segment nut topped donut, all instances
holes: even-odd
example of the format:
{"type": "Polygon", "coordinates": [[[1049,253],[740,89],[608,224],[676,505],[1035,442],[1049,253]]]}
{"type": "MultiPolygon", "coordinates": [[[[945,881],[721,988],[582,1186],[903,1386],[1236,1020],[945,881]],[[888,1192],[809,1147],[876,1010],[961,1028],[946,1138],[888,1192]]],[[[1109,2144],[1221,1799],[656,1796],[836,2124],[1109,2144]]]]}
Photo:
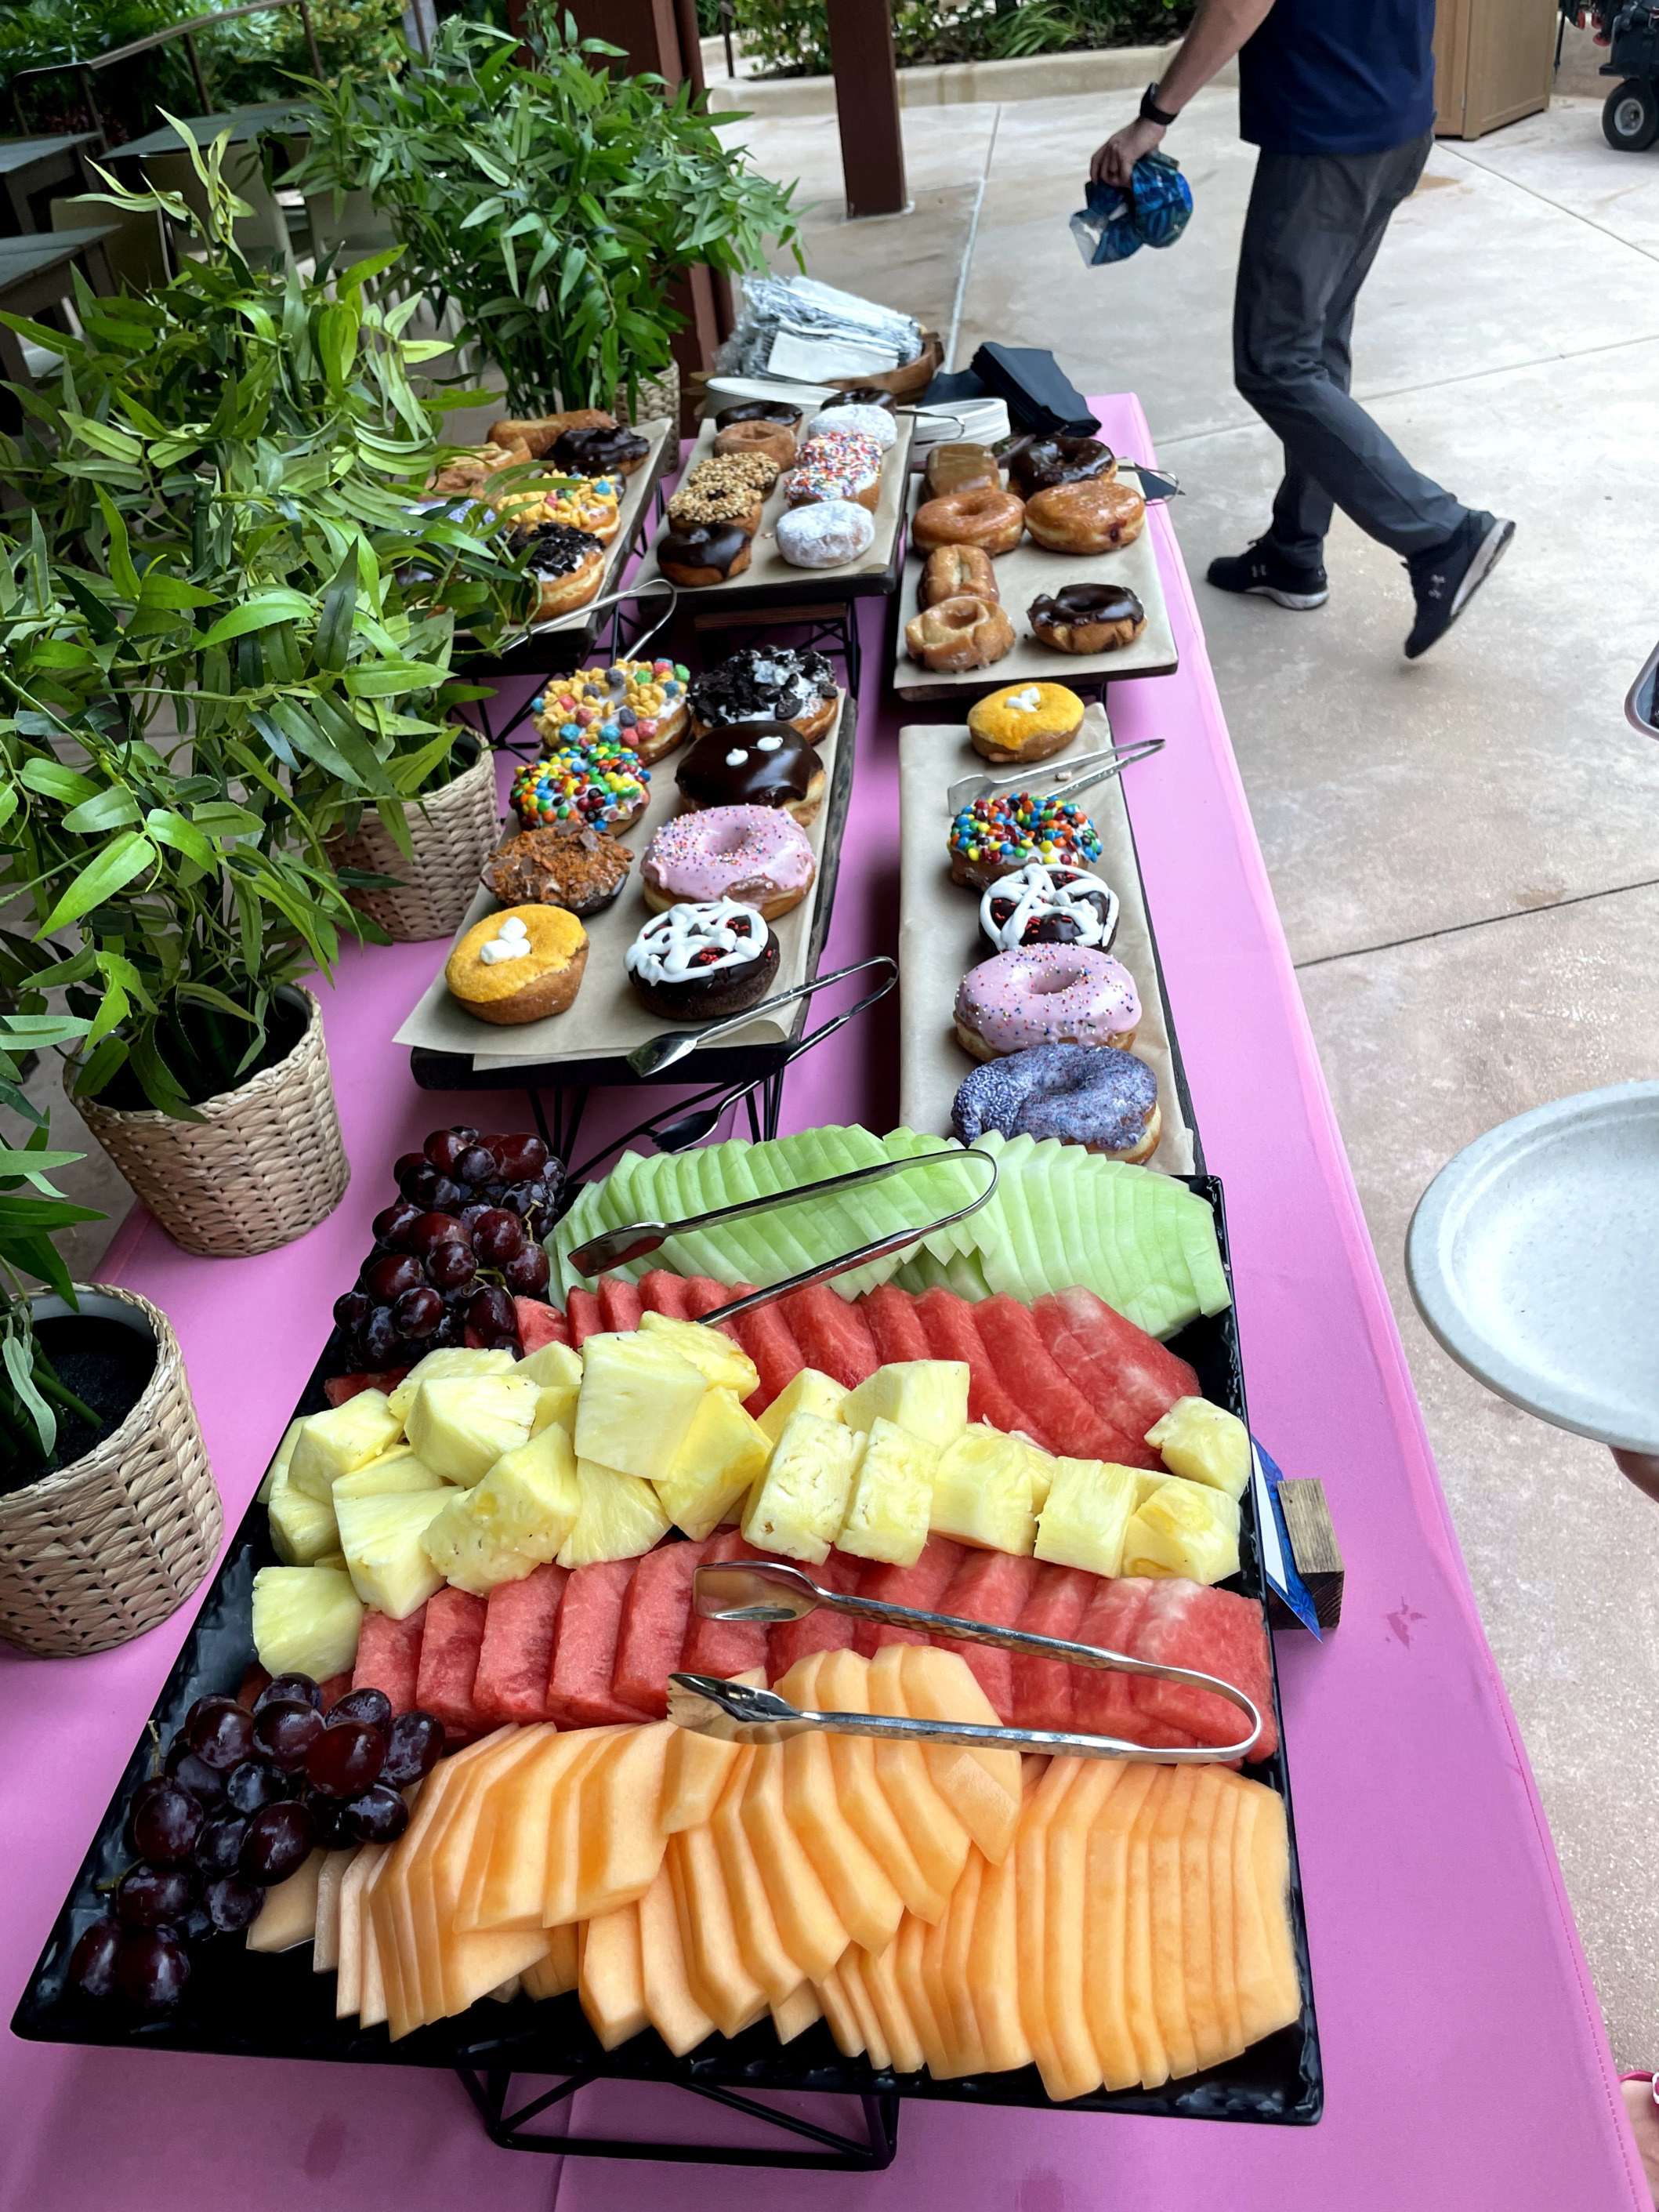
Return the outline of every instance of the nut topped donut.
{"type": "Polygon", "coordinates": [[[769,807],[732,806],[682,814],[663,825],[653,834],[641,867],[646,902],[657,913],[678,902],[729,899],[757,908],[769,921],[790,910],[805,896],[816,877],[816,861],[810,838],[784,810],[769,807]]]}
{"type": "Polygon", "coordinates": [[[665,1019],[711,1019],[740,1011],[763,997],[777,973],[780,954],[776,937],[756,907],[724,898],[705,902],[675,903],[646,921],[623,956],[629,981],[647,1011],[665,1019]]]}
{"type": "Polygon", "coordinates": [[[598,740],[582,747],[561,747],[539,763],[528,763],[515,773],[511,787],[511,804],[525,830],[573,821],[617,836],[639,820],[648,805],[650,773],[630,746],[607,740],[598,740]]]}
{"type": "Polygon", "coordinates": [[[1049,436],[1024,438],[1016,441],[1001,455],[1013,485],[1024,498],[1061,483],[1113,477],[1118,463],[1110,447],[1095,438],[1060,434],[1049,436]]]}
{"type": "Polygon", "coordinates": [[[1023,792],[981,797],[957,812],[947,837],[952,881],[981,888],[1035,861],[1085,869],[1099,858],[1103,848],[1093,824],[1076,803],[1023,792]]]}
{"type": "Polygon", "coordinates": [[[1075,944],[1109,951],[1115,933],[1119,909],[1117,896],[1102,878],[1080,870],[1031,863],[994,881],[981,896],[979,915],[981,938],[991,954],[1040,943],[1075,944]]]}
{"type": "Polygon", "coordinates": [[[1006,686],[975,702],[967,717],[970,741],[976,753],[995,763],[1016,763],[1048,758],[1073,743],[1082,726],[1085,712],[1084,701],[1066,687],[1057,684],[1031,683],[1006,686]]]}
{"type": "Polygon", "coordinates": [[[958,987],[954,1011],[957,1040],[974,1058],[985,1060],[1045,1044],[1112,1045],[1122,1048],[1133,1043],[1142,1011],[1133,979],[1121,963],[1104,953],[1079,946],[1040,945],[1000,954],[969,970],[958,987]]]}
{"type": "Polygon", "coordinates": [[[589,669],[550,682],[546,690],[532,702],[532,723],[547,750],[604,740],[630,746],[648,763],[673,750],[684,735],[689,719],[685,694],[690,675],[686,665],[659,659],[618,662],[605,669],[589,669]]]}
{"type": "Polygon", "coordinates": [[[1020,1134],[1079,1145],[1087,1151],[1128,1164],[1142,1164],[1153,1156],[1162,1131],[1156,1073],[1142,1059],[1115,1047],[1045,1043],[982,1064],[969,1073],[957,1091],[951,1114],[953,1134],[968,1145],[992,1129],[1010,1139],[1020,1134]]]}
{"type": "Polygon", "coordinates": [[[698,676],[691,684],[689,699],[694,730],[700,735],[710,728],[728,723],[771,720],[790,722],[811,743],[824,736],[835,719],[839,690],[832,665],[821,651],[783,646],[742,647],[714,668],[698,676]]]}

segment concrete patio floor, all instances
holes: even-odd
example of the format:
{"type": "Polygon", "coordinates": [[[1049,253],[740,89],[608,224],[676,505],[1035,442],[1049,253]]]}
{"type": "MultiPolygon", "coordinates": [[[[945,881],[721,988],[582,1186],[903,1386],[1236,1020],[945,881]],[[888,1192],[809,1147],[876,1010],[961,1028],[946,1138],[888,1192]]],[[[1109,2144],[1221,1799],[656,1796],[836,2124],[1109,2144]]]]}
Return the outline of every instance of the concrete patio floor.
{"type": "MultiPolygon", "coordinates": [[[[1218,680],[1293,957],[1490,1639],[1531,1753],[1617,2055],[1632,2065],[1659,2058],[1659,1801],[1649,1784],[1645,1724],[1659,1685],[1659,1511],[1624,1483],[1600,1449],[1536,1424],[1485,1392],[1441,1353],[1418,1321],[1403,1280],[1403,1238],[1413,1206],[1437,1168],[1480,1131],[1537,1103],[1610,1081],[1659,1075],[1659,751],[1624,724],[1621,697],[1658,631],[1659,158],[1615,155],[1601,139],[1598,100],[1576,98],[1476,143],[1440,142],[1418,192],[1399,214],[1360,302],[1355,388],[1418,464],[1469,501],[1517,520],[1515,548],[1465,620],[1423,661],[1401,658],[1412,600],[1398,562],[1339,516],[1330,544],[1331,602],[1310,616],[1197,588],[1218,680]]],[[[1195,216],[1176,248],[1085,275],[1066,228],[1093,147],[1134,112],[1134,94],[905,112],[912,211],[855,225],[843,221],[835,119],[802,117],[734,125],[768,174],[800,178],[810,272],[909,309],[953,339],[956,367],[987,337],[1050,347],[1081,390],[1137,391],[1163,457],[1185,483],[1174,517],[1192,574],[1265,528],[1279,454],[1231,386],[1229,335],[1233,267],[1254,156],[1236,137],[1236,95],[1217,88],[1196,100],[1170,141],[1194,189],[1195,216]]]]}

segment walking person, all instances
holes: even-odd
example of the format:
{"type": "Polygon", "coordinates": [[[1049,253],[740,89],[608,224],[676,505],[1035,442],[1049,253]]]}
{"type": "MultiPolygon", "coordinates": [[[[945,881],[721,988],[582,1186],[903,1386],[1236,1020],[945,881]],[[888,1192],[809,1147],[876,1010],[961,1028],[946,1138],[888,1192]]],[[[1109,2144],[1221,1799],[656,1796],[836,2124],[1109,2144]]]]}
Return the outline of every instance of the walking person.
{"type": "Polygon", "coordinates": [[[1127,187],[1135,161],[1158,145],[1188,100],[1237,55],[1239,66],[1241,137],[1260,148],[1237,273],[1233,339],[1236,386],[1282,441],[1285,464],[1268,532],[1242,555],[1212,561],[1207,580],[1222,590],[1266,596],[1288,610],[1314,610],[1329,598],[1322,550],[1334,505],[1406,562],[1417,611],[1404,651],[1413,659],[1433,645],[1462,611],[1513,538],[1514,523],[1468,507],[1415,469],[1350,393],[1350,341],[1356,300],[1395,210],[1415,187],[1432,143],[1434,0],[1201,0],[1188,32],[1160,81],[1144,95],[1139,118],[1096,151],[1091,177],[1127,187]]]}

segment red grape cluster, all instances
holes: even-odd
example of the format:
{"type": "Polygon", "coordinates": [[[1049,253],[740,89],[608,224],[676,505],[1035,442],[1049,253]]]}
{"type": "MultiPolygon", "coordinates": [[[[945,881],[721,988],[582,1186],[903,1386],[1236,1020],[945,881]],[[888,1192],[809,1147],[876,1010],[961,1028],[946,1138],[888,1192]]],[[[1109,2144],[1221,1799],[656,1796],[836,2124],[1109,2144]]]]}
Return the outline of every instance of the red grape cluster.
{"type": "Polygon", "coordinates": [[[247,1929],[261,1911],[265,1887],[288,1880],[315,1849],[392,1842],[403,1833],[410,1817],[402,1790],[429,1772],[444,1748],[443,1723],[429,1712],[416,1710],[393,1717],[385,1693],[370,1686],[349,1692],[324,1716],[319,1686],[309,1676],[291,1673],[268,1680],[249,1708],[231,1697],[209,1696],[195,1701],[166,1754],[162,1771],[140,1785],[130,1805],[129,1837],[138,1858],[114,1888],[112,1916],[94,1922],[76,1943],[69,1967],[71,1984],[93,1998],[123,1996],[143,2012],[165,2011],[178,2002],[190,1978],[189,1943],[247,1929]]]}
{"type": "Polygon", "coordinates": [[[524,1134],[489,1134],[459,1125],[428,1135],[422,1152],[400,1157],[395,1170],[400,1197],[374,1218],[375,1246],[360,1272],[357,1286],[336,1302],[333,1315],[344,1339],[343,1354],[355,1370],[373,1371],[412,1364],[429,1350],[473,1340],[489,1346],[519,1347],[513,1297],[544,1297],[550,1279],[549,1262],[537,1237],[552,1224],[562,1176],[541,1139],[524,1134]]]}

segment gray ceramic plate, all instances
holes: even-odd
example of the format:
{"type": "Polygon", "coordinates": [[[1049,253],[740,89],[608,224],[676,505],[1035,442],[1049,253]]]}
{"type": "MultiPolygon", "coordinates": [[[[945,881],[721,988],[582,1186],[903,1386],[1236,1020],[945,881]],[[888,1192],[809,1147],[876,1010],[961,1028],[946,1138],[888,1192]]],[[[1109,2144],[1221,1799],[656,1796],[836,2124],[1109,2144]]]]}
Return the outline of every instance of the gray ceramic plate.
{"type": "Polygon", "coordinates": [[[1426,1325],[1450,1355],[1495,1392],[1549,1423],[1623,1449],[1659,1452],[1659,1082],[1639,1082],[1590,1091],[1542,1106],[1488,1132],[1447,1164],[1420,1200],[1407,1235],[1406,1256],[1412,1291],[1426,1325]]]}

